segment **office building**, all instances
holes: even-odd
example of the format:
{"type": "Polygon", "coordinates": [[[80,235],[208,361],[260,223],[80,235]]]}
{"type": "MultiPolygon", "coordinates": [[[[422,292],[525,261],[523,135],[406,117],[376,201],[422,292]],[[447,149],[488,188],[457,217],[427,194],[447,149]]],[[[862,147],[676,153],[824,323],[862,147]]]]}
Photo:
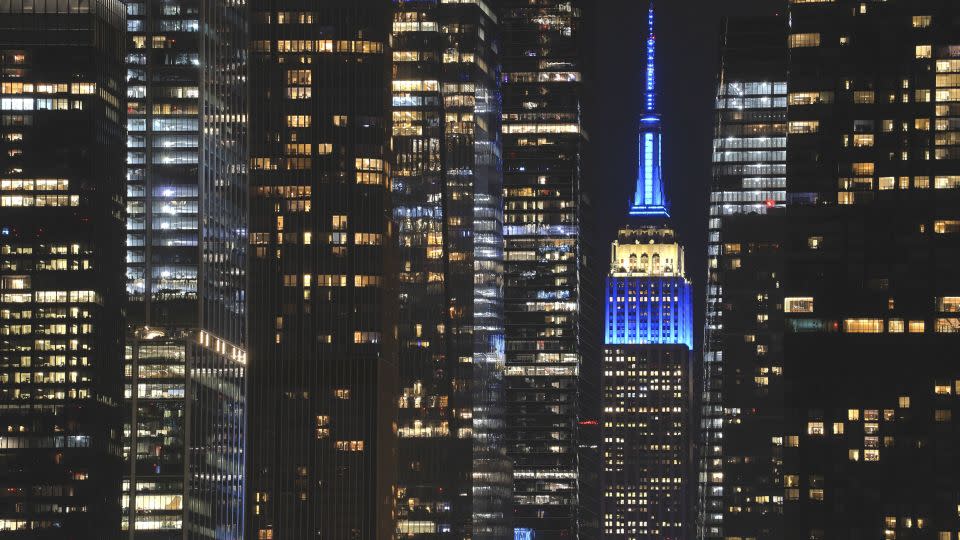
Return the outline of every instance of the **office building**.
{"type": "Polygon", "coordinates": [[[0,476],[3,496],[0,500],[0,534],[6,538],[43,539],[80,538],[119,539],[122,423],[123,278],[124,130],[124,6],[116,0],[74,0],[70,2],[32,1],[0,4],[0,360],[0,476]]]}
{"type": "Polygon", "coordinates": [[[248,538],[390,538],[395,534],[398,395],[396,249],[389,198],[391,66],[389,50],[392,4],[386,1],[268,2],[257,0],[251,4],[250,100],[251,197],[250,210],[250,341],[251,347],[248,463],[248,538]]]}
{"type": "Polygon", "coordinates": [[[605,289],[604,346],[602,382],[601,449],[602,507],[601,524],[604,538],[635,539],[687,539],[692,537],[692,450],[690,432],[692,407],[691,350],[693,346],[692,284],[685,276],[684,250],[670,224],[669,205],[663,184],[661,155],[662,123],[656,107],[654,9],[651,3],[647,23],[645,88],[643,113],[639,123],[639,158],[635,192],[628,211],[628,222],[611,246],[611,261],[605,289]]]}
{"type": "Polygon", "coordinates": [[[581,421],[597,421],[599,343],[590,321],[598,321],[594,284],[583,241],[589,213],[581,165],[587,134],[582,128],[583,86],[583,18],[579,2],[549,0],[533,3],[523,0],[501,1],[499,13],[503,45],[504,229],[505,245],[506,399],[507,443],[514,470],[514,525],[518,535],[535,534],[538,540],[595,535],[599,501],[580,465],[598,450],[582,438],[581,421]]]}
{"type": "Polygon", "coordinates": [[[848,0],[826,3],[792,2],[789,9],[787,204],[782,308],[786,322],[783,342],[784,416],[782,438],[770,440],[783,448],[784,539],[895,537],[956,538],[960,525],[956,495],[957,457],[955,413],[960,374],[952,354],[960,338],[960,209],[960,5],[944,0],[865,2],[848,0]]]}
{"type": "Polygon", "coordinates": [[[158,3],[127,1],[127,252],[128,329],[125,359],[126,400],[124,508],[122,527],[127,538],[157,539],[192,538],[239,538],[242,534],[242,517],[246,318],[247,181],[246,172],[246,16],[243,6],[228,2],[173,1],[158,3]]]}
{"type": "Polygon", "coordinates": [[[508,538],[513,532],[509,524],[512,480],[503,437],[503,311],[502,168],[500,129],[499,51],[497,17],[487,1],[464,3],[438,3],[434,1],[408,1],[395,4],[393,21],[392,142],[396,160],[390,174],[399,256],[399,361],[400,381],[398,443],[397,534],[405,537],[508,538]]]}
{"type": "Polygon", "coordinates": [[[723,20],[721,38],[721,63],[714,121],[713,175],[710,187],[707,298],[701,403],[698,521],[703,538],[781,538],[783,533],[782,448],[770,443],[780,432],[783,410],[783,319],[782,312],[783,248],[783,224],[786,201],[787,90],[786,85],[786,20],[782,17],[746,17],[723,20]]]}

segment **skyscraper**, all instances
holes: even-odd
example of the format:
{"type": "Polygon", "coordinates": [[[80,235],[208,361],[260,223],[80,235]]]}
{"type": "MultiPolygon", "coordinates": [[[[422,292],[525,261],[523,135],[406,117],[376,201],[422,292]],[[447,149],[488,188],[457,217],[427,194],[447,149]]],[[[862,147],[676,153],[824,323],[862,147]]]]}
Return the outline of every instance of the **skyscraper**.
{"type": "Polygon", "coordinates": [[[724,20],[721,39],[721,68],[716,102],[712,184],[710,188],[707,301],[700,430],[699,501],[700,535],[709,538],[749,537],[776,538],[782,537],[782,448],[772,442],[780,433],[783,410],[783,329],[782,302],[784,209],[786,202],[787,91],[786,86],[786,20],[782,17],[747,17],[724,20]]]}
{"type": "Polygon", "coordinates": [[[692,387],[690,353],[693,346],[692,286],[685,276],[684,251],[670,225],[669,206],[663,185],[661,159],[661,118],[656,109],[654,9],[651,2],[648,17],[644,111],[639,123],[639,163],[634,196],[629,207],[629,221],[612,244],[611,264],[605,287],[604,350],[602,385],[601,446],[603,503],[601,521],[604,538],[686,539],[691,537],[692,470],[690,424],[692,387]]]}
{"type": "Polygon", "coordinates": [[[76,0],[69,2],[21,2],[0,4],[0,253],[0,479],[0,535],[11,539],[119,538],[121,472],[123,301],[123,159],[125,114],[123,110],[123,5],[115,0],[76,0]]]}
{"type": "Polygon", "coordinates": [[[864,2],[844,0],[828,3],[792,2],[789,11],[787,202],[783,312],[785,319],[783,366],[785,411],[782,438],[770,441],[783,446],[784,537],[792,539],[934,536],[941,539],[956,538],[960,525],[957,509],[958,456],[956,418],[960,373],[954,355],[960,334],[960,235],[960,4],[947,0],[864,2]]]}
{"type": "Polygon", "coordinates": [[[398,517],[397,533],[409,536],[465,538],[505,538],[511,535],[510,468],[503,439],[503,306],[502,173],[500,124],[499,44],[496,14],[485,0],[463,4],[413,0],[394,4],[392,101],[394,165],[391,174],[393,211],[399,247],[399,359],[400,363],[398,517]]]}
{"type": "Polygon", "coordinates": [[[390,159],[390,2],[340,0],[319,3],[277,2],[256,1],[251,4],[251,260],[250,323],[250,423],[257,428],[251,432],[248,461],[249,538],[389,538],[394,535],[397,401],[398,397],[396,249],[389,197],[390,159]]]}
{"type": "Polygon", "coordinates": [[[246,167],[246,14],[242,5],[224,1],[131,2],[126,2],[128,21],[127,80],[127,261],[128,329],[126,352],[126,396],[129,409],[125,431],[124,529],[130,538],[163,539],[188,538],[238,538],[242,531],[242,516],[246,317],[247,184],[246,167]]]}
{"type": "Polygon", "coordinates": [[[580,165],[587,136],[582,127],[582,13],[577,1],[549,0],[532,3],[525,0],[506,0],[498,13],[503,34],[504,235],[505,239],[506,394],[507,442],[514,469],[514,524],[520,535],[533,531],[538,539],[569,538],[581,534],[580,523],[590,528],[596,521],[597,501],[580,470],[582,452],[596,451],[581,443],[580,421],[596,420],[597,387],[590,374],[599,365],[597,336],[588,322],[595,319],[596,304],[583,240],[587,199],[580,165]]]}

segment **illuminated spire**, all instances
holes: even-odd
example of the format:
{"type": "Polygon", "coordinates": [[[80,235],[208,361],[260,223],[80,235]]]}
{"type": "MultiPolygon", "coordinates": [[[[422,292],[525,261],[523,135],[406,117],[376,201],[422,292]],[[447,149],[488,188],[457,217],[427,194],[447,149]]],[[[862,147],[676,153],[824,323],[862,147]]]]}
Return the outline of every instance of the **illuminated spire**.
{"type": "Polygon", "coordinates": [[[646,45],[646,90],[645,113],[655,114],[656,95],[655,94],[655,66],[656,38],[654,30],[654,1],[650,0],[648,16],[648,33],[646,45]]]}
{"type": "Polygon", "coordinates": [[[661,134],[660,117],[656,110],[656,78],[655,67],[656,37],[654,29],[654,2],[651,0],[648,15],[648,31],[646,45],[646,71],[644,112],[639,125],[639,164],[635,195],[629,212],[631,216],[661,218],[669,218],[669,205],[664,191],[661,168],[661,134]]]}

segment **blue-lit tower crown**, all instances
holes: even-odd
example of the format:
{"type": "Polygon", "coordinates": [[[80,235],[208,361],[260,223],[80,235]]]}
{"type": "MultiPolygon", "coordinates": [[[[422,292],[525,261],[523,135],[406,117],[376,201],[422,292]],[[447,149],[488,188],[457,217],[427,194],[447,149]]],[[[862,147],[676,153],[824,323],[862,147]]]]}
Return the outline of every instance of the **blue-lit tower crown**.
{"type": "Polygon", "coordinates": [[[649,31],[646,46],[647,61],[644,110],[639,127],[640,155],[635,195],[628,214],[635,218],[631,224],[619,231],[617,240],[611,245],[611,266],[606,281],[605,343],[609,346],[648,345],[683,345],[691,350],[693,346],[693,325],[692,286],[685,276],[684,250],[670,224],[669,205],[665,195],[661,171],[661,120],[656,111],[655,80],[655,42],[653,1],[648,16],[649,31]]]}
{"type": "Polygon", "coordinates": [[[654,28],[654,6],[651,0],[648,15],[648,33],[646,43],[646,70],[644,111],[640,121],[639,132],[639,163],[635,194],[629,212],[631,216],[655,218],[669,218],[669,203],[665,195],[661,169],[661,121],[656,109],[656,81],[655,66],[656,38],[654,28]]]}

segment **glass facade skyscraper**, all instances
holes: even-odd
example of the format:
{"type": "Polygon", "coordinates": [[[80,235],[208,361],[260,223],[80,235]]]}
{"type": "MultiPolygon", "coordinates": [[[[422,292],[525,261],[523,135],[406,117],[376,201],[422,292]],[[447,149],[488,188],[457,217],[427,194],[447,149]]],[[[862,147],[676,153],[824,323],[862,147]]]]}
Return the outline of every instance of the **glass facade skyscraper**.
{"type": "Polygon", "coordinates": [[[246,153],[246,15],[244,6],[224,1],[165,0],[161,1],[127,1],[127,253],[128,326],[125,375],[128,412],[125,434],[126,471],[122,528],[132,538],[157,539],[189,538],[237,538],[242,534],[243,451],[245,411],[247,196],[246,153]]]}
{"type": "Polygon", "coordinates": [[[597,445],[584,444],[580,421],[596,420],[597,389],[590,371],[599,368],[597,335],[586,321],[598,319],[584,242],[587,207],[581,163],[587,136],[582,127],[583,88],[581,50],[583,45],[581,8],[577,2],[508,0],[501,2],[499,14],[503,40],[504,232],[505,241],[506,393],[507,442],[514,469],[514,525],[520,535],[532,530],[538,539],[566,538],[593,533],[599,502],[580,466],[597,445]]]}
{"type": "Polygon", "coordinates": [[[669,208],[662,177],[661,154],[661,118],[656,109],[654,8],[651,2],[647,22],[645,91],[643,113],[639,122],[639,158],[635,192],[628,209],[629,221],[612,244],[610,266],[605,289],[604,346],[602,382],[601,447],[602,508],[601,523],[604,538],[688,539],[692,532],[692,453],[690,429],[692,387],[690,353],[693,346],[692,284],[686,279],[683,248],[671,227],[669,208]]]}
{"type": "Polygon", "coordinates": [[[390,135],[391,64],[389,49],[392,3],[384,1],[269,2],[257,0],[251,4],[250,116],[251,150],[251,258],[250,321],[250,423],[255,426],[248,447],[248,538],[390,538],[395,534],[398,395],[396,241],[389,196],[391,158],[390,135]]]}
{"type": "Polygon", "coordinates": [[[779,538],[782,534],[782,449],[770,442],[779,433],[783,404],[783,335],[782,331],[783,223],[786,201],[787,90],[786,85],[786,20],[782,17],[746,17],[724,20],[721,39],[721,65],[714,121],[713,179],[710,186],[707,299],[700,430],[699,509],[700,535],[709,538],[748,537],[779,538]]]}
{"type": "Polygon", "coordinates": [[[74,0],[70,2],[37,1],[0,3],[0,417],[3,428],[0,437],[0,535],[6,538],[57,539],[68,537],[119,539],[121,470],[123,301],[123,122],[123,5],[115,0],[74,0]]]}
{"type": "Polygon", "coordinates": [[[787,21],[770,21],[769,32],[752,22],[731,23],[720,90],[711,222],[711,254],[704,419],[708,432],[702,480],[702,536],[805,539],[926,536],[955,539],[958,526],[953,478],[957,474],[953,415],[960,373],[949,359],[957,335],[958,205],[957,104],[960,100],[957,5],[942,1],[864,3],[844,0],[833,2],[791,1],[787,21]],[[747,187],[764,188],[766,204],[745,197],[747,187]],[[767,169],[734,168],[736,161],[767,169]]]}
{"type": "Polygon", "coordinates": [[[397,533],[405,536],[464,538],[507,538],[509,534],[511,475],[503,437],[503,307],[502,172],[500,126],[499,36],[496,15],[487,1],[464,3],[438,3],[434,1],[408,1],[395,4],[393,23],[392,138],[395,155],[391,178],[393,212],[399,248],[399,344],[400,382],[398,445],[397,533]]]}
{"type": "Polygon", "coordinates": [[[956,500],[958,467],[956,413],[960,374],[954,356],[960,331],[960,139],[960,5],[944,0],[869,2],[844,0],[828,3],[792,2],[789,9],[787,192],[784,289],[784,400],[783,445],[784,535],[786,539],[932,536],[955,539],[960,526],[956,500]]]}

